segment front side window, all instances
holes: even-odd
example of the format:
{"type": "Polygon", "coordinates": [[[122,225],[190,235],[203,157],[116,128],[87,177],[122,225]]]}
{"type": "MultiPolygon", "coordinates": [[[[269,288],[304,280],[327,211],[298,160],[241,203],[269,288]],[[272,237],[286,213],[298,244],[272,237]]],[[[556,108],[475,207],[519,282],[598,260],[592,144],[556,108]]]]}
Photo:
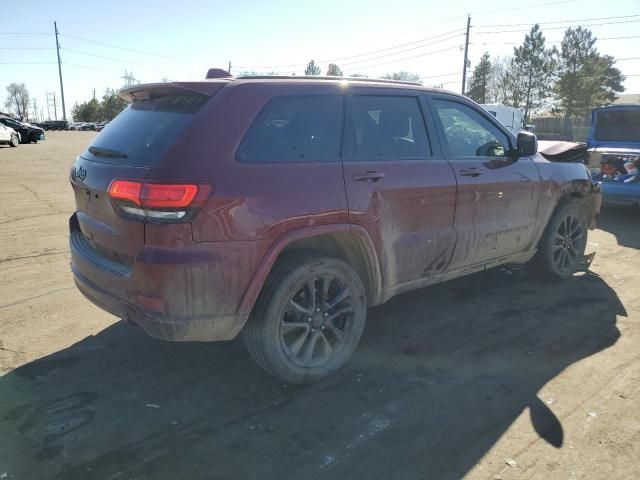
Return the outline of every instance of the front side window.
{"type": "Polygon", "coordinates": [[[342,133],[344,97],[336,95],[323,96],[293,97],[277,97],[270,101],[258,116],[249,130],[238,151],[238,160],[245,162],[265,163],[270,162],[328,162],[340,160],[342,133]]]}
{"type": "Polygon", "coordinates": [[[413,97],[391,96],[354,96],[351,116],[353,137],[353,160],[382,160],[405,159],[422,159],[430,157],[431,153],[424,121],[417,98],[413,97]]]}
{"type": "Polygon", "coordinates": [[[445,147],[449,156],[454,157],[504,157],[510,149],[508,137],[486,118],[469,106],[456,102],[444,100],[435,100],[434,104],[445,135],[445,147]]]}

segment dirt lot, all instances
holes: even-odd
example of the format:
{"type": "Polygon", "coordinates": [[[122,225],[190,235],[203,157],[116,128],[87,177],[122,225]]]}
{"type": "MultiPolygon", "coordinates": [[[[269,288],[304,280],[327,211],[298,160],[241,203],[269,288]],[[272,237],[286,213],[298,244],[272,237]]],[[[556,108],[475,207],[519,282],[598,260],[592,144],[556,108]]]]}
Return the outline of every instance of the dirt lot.
{"type": "Polygon", "coordinates": [[[67,220],[74,207],[67,177],[71,163],[93,135],[89,132],[49,132],[44,143],[0,150],[0,478],[17,479],[206,479],[283,478],[478,479],[639,479],[640,473],[640,211],[604,211],[598,229],[590,234],[589,250],[598,251],[592,274],[578,276],[563,285],[545,285],[528,278],[494,271],[407,294],[371,310],[362,344],[350,364],[331,380],[306,388],[283,386],[261,372],[248,358],[239,341],[215,344],[172,344],[154,340],[94,307],[75,290],[68,265],[67,220]]]}

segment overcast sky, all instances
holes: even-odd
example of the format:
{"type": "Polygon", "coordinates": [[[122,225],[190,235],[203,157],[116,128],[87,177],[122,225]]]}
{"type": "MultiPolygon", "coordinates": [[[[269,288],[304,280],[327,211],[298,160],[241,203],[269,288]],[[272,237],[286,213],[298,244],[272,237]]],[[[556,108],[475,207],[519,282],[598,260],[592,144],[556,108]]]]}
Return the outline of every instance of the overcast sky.
{"type": "MultiPolygon", "coordinates": [[[[358,73],[374,76],[406,69],[420,74],[427,85],[440,84],[451,90],[460,91],[466,15],[471,14],[470,59],[473,67],[485,50],[493,56],[510,54],[534,22],[539,22],[548,42],[560,42],[565,26],[581,24],[588,26],[600,40],[596,43],[599,51],[621,59],[640,56],[640,0],[586,0],[544,1],[466,0],[451,2],[421,0],[348,2],[344,0],[325,0],[314,2],[294,0],[244,1],[194,1],[156,0],[152,2],[112,0],[102,2],[31,0],[27,11],[25,5],[19,5],[16,14],[0,16],[0,100],[4,100],[6,86],[12,82],[24,82],[46,114],[46,91],[60,93],[53,30],[53,21],[58,21],[67,111],[69,116],[73,104],[101,95],[105,88],[121,88],[125,69],[143,83],[159,81],[164,77],[174,80],[202,79],[209,67],[224,67],[232,61],[232,72],[251,71],[301,74],[307,61],[312,58],[326,71],[327,64],[334,60],[347,75],[358,73]]],[[[625,83],[628,93],[640,93],[640,59],[620,60],[617,65],[628,77],[625,83]]]]}

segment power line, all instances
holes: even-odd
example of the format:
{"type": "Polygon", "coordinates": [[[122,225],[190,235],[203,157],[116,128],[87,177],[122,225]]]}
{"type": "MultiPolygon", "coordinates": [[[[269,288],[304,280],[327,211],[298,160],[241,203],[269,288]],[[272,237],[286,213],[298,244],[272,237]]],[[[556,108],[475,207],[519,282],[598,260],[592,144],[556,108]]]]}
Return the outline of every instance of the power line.
{"type": "Polygon", "coordinates": [[[48,36],[52,35],[50,33],[38,32],[0,32],[0,35],[44,35],[48,36]]]}
{"type": "Polygon", "coordinates": [[[0,47],[0,50],[55,50],[55,48],[51,47],[0,47]]]}
{"type": "Polygon", "coordinates": [[[511,24],[504,24],[482,25],[475,26],[475,28],[503,27],[526,26],[537,24],[542,26],[543,25],[565,23],[581,22],[585,21],[589,21],[608,20],[625,18],[626,19],[640,17],[640,15],[626,15],[622,16],[596,17],[583,19],[565,20],[560,21],[538,22],[534,22],[511,24]]]}
{"type": "MultiPolygon", "coordinates": [[[[464,29],[458,29],[418,40],[371,51],[349,56],[318,60],[318,63],[337,63],[342,60],[346,60],[354,58],[370,56],[382,52],[393,50],[407,46],[414,45],[449,35],[451,36],[432,42],[428,45],[421,45],[412,47],[388,54],[342,64],[342,66],[351,65],[376,59],[391,55],[402,53],[453,39],[459,36],[464,29]]],[[[298,64],[279,65],[247,66],[238,66],[237,69],[281,69],[288,68],[305,67],[308,63],[300,63],[298,64]]]]}
{"type": "Polygon", "coordinates": [[[506,8],[491,10],[487,11],[475,12],[470,13],[470,15],[483,15],[497,13],[501,13],[507,11],[520,10],[532,8],[537,8],[545,6],[553,5],[554,6],[569,3],[575,2],[577,0],[564,0],[560,1],[547,2],[536,4],[506,8]]]}
{"type": "MultiPolygon", "coordinates": [[[[410,48],[405,49],[395,52],[385,54],[374,57],[358,60],[352,62],[342,63],[342,66],[348,66],[360,63],[365,63],[374,60],[412,51],[445,41],[451,40],[461,36],[460,34],[456,34],[456,35],[442,40],[437,42],[433,42],[428,45],[421,45],[410,48]]],[[[432,53],[437,53],[443,50],[439,50],[432,53]]]]}
{"type": "Polygon", "coordinates": [[[91,53],[73,49],[65,48],[61,48],[61,50],[78,54],[104,59],[118,62],[131,64],[146,67],[162,67],[159,65],[141,64],[137,62],[133,62],[123,59],[106,56],[91,53]]]}
{"type": "Polygon", "coordinates": [[[152,53],[124,47],[119,46],[103,42],[88,39],[67,34],[60,34],[65,37],[94,44],[108,47],[130,52],[167,59],[179,61],[184,61],[181,59],[174,57],[152,53]]]}
{"type": "Polygon", "coordinates": [[[356,67],[360,69],[371,68],[375,68],[379,66],[390,64],[422,57],[431,55],[455,49],[459,49],[463,45],[456,45],[454,46],[434,51],[424,53],[408,57],[405,57],[388,61],[383,62],[372,65],[363,65],[356,67]]]}
{"type": "Polygon", "coordinates": [[[71,63],[64,61],[63,64],[69,66],[73,67],[80,68],[97,71],[116,75],[120,75],[119,73],[115,73],[115,72],[102,69],[98,68],[81,65],[71,63]]]}
{"type": "MultiPolygon", "coordinates": [[[[611,22],[606,22],[590,24],[583,24],[569,25],[554,27],[550,27],[544,29],[546,30],[555,30],[564,29],[572,27],[589,27],[607,25],[621,24],[636,23],[640,22],[640,19],[636,20],[630,20],[611,22]]],[[[512,33],[516,33],[529,32],[530,30],[517,29],[517,30],[484,31],[478,31],[475,33],[482,34],[491,34],[512,33]]],[[[473,27],[476,28],[481,28],[479,27],[473,27]]]]}
{"type": "MultiPolygon", "coordinates": [[[[596,37],[596,41],[614,40],[629,39],[640,38],[640,35],[633,35],[629,36],[607,37],[596,37]]],[[[470,44],[483,45],[519,45],[523,42],[479,42],[475,43],[473,42],[470,44]]],[[[545,40],[545,44],[560,44],[563,40],[555,40],[553,41],[545,40]]]]}
{"type": "MultiPolygon", "coordinates": [[[[423,43],[429,40],[435,39],[453,34],[451,37],[441,39],[435,42],[431,42],[430,45],[443,42],[459,36],[465,29],[458,29],[435,36],[428,37],[418,40],[381,49],[359,54],[344,57],[340,57],[329,60],[318,60],[319,63],[336,62],[342,60],[346,60],[354,58],[366,56],[407,46],[423,43]]],[[[402,53],[401,51],[396,53],[402,53]]]]}

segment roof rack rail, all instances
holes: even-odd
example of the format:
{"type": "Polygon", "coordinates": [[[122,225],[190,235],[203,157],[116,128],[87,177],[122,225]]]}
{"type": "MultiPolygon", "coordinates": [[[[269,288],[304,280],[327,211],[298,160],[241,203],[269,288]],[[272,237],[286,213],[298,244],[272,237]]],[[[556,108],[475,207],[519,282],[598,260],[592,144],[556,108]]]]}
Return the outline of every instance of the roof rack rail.
{"type": "Polygon", "coordinates": [[[423,84],[416,82],[396,80],[361,77],[324,76],[312,76],[280,75],[258,75],[254,76],[250,75],[235,76],[236,79],[272,79],[276,80],[281,79],[310,80],[335,80],[355,82],[367,82],[387,84],[399,84],[419,86],[423,86],[423,84]]]}

